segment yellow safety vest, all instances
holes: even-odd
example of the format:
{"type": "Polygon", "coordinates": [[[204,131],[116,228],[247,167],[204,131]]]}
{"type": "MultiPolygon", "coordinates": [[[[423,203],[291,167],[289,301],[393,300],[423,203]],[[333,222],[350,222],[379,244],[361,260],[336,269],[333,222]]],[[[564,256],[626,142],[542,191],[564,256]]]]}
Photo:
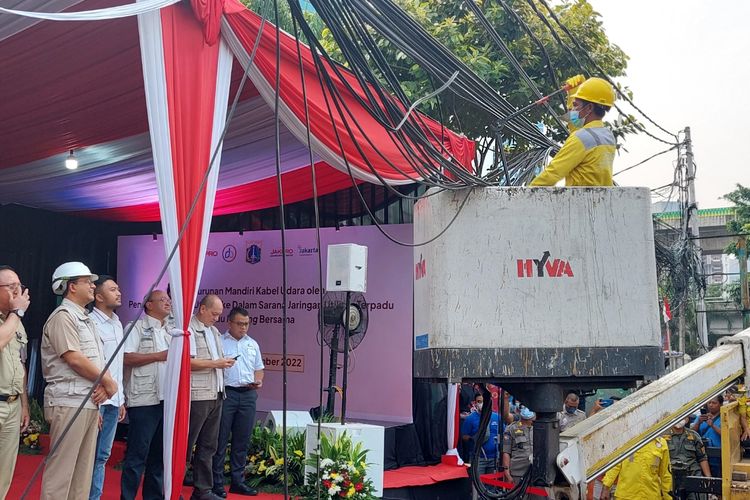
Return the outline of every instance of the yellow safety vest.
{"type": "Polygon", "coordinates": [[[547,167],[531,182],[530,186],[553,186],[564,177],[566,186],[613,186],[612,174],[614,157],[616,150],[616,142],[614,136],[609,128],[605,127],[602,121],[596,119],[570,134],[560,150],[547,167]]]}

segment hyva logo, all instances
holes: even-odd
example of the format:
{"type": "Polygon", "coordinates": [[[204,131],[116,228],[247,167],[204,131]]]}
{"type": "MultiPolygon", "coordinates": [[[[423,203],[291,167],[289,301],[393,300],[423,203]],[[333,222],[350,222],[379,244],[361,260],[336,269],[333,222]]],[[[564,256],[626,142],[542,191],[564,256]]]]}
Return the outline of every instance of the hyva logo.
{"type": "Polygon", "coordinates": [[[575,277],[572,268],[569,262],[565,260],[556,258],[551,260],[549,251],[545,251],[540,259],[517,259],[517,272],[519,278],[544,277],[575,277]]]}

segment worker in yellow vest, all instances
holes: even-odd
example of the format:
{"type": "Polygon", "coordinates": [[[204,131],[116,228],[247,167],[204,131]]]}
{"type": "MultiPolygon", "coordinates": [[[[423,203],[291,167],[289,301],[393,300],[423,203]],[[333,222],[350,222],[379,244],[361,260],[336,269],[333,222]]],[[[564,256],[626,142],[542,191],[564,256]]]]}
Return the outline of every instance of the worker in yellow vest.
{"type": "Polygon", "coordinates": [[[600,499],[609,500],[611,487],[617,482],[614,496],[614,500],[672,500],[671,492],[672,488],[672,475],[670,471],[670,458],[668,445],[665,439],[661,437],[657,437],[625,459],[605,474],[603,481],[603,489],[600,499]]]}
{"type": "Polygon", "coordinates": [[[599,78],[589,78],[579,86],[573,98],[572,108],[569,113],[569,120],[574,129],[550,164],[531,182],[530,186],[552,186],[565,177],[566,186],[613,186],[612,169],[616,147],[616,142],[612,131],[604,125],[602,120],[607,111],[614,105],[615,93],[613,88],[606,80],[599,78]]]}

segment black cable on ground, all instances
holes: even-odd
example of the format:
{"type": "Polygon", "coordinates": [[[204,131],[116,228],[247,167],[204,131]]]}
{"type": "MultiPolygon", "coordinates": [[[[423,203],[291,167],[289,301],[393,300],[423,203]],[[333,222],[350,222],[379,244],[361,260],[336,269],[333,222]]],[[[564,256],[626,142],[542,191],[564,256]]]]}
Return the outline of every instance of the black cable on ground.
{"type": "Polygon", "coordinates": [[[474,439],[474,452],[472,458],[470,470],[470,476],[475,489],[481,498],[485,499],[500,500],[520,500],[526,497],[526,489],[530,484],[534,467],[531,463],[521,481],[515,484],[512,489],[504,492],[498,491],[490,491],[481,481],[479,470],[479,461],[484,441],[491,422],[492,412],[492,396],[485,384],[482,384],[482,393],[485,403],[483,406],[479,424],[479,429],[474,439]]]}
{"type": "MultiPolygon", "coordinates": [[[[143,298],[143,304],[158,285],[166,273],[171,262],[183,238],[198,202],[201,198],[211,172],[216,163],[216,158],[233,116],[248,77],[248,72],[256,53],[260,41],[262,29],[267,20],[262,19],[261,28],[255,42],[250,58],[250,64],[244,74],[237,91],[231,107],[229,111],[219,140],[212,154],[208,167],[197,192],[186,215],[185,221],[181,227],[176,241],[158,275],[143,298]]],[[[55,443],[51,443],[50,451],[40,463],[35,470],[20,498],[22,500],[27,498],[31,488],[51,456],[55,453],[89,400],[121,349],[128,338],[135,324],[145,312],[141,309],[136,317],[124,331],[122,340],[116,347],[109,361],[105,365],[93,383],[91,388],[84,398],[71,419],[61,433],[59,438],[55,443]]]]}

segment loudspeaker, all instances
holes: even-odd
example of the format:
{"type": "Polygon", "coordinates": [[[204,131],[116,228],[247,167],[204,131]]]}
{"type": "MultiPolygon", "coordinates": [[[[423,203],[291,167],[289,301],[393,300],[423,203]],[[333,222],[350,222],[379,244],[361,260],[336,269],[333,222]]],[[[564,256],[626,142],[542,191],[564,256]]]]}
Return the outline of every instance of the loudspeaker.
{"type": "Polygon", "coordinates": [[[336,244],[328,246],[327,263],[327,278],[326,291],[339,291],[366,292],[367,276],[367,255],[368,247],[355,244],[336,244]]]}

